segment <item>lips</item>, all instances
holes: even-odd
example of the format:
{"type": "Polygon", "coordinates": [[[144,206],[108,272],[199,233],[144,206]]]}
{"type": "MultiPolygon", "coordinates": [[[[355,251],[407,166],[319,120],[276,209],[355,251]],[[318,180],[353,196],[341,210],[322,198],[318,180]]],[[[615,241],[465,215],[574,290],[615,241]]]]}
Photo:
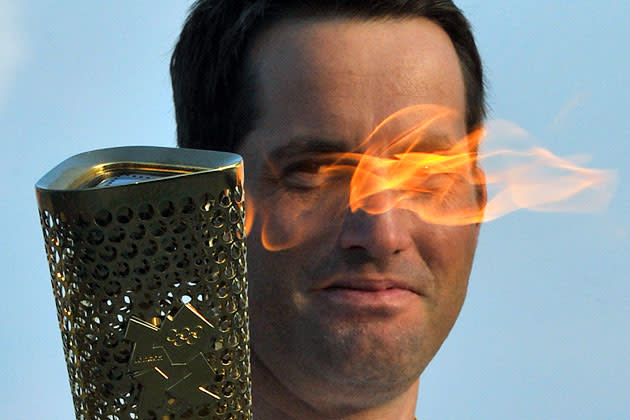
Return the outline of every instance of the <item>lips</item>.
{"type": "Polygon", "coordinates": [[[410,310],[417,310],[420,300],[424,297],[419,284],[415,285],[399,277],[387,276],[376,274],[366,275],[334,275],[312,291],[312,297],[318,308],[331,316],[350,316],[353,320],[379,318],[384,316],[388,317],[398,314],[405,313],[410,310]]]}
{"type": "Polygon", "coordinates": [[[340,291],[344,290],[369,293],[375,293],[398,290],[412,292],[419,295],[424,295],[419,285],[415,285],[408,281],[393,277],[378,275],[335,275],[315,289],[321,291],[332,291],[336,290],[340,291]]]}

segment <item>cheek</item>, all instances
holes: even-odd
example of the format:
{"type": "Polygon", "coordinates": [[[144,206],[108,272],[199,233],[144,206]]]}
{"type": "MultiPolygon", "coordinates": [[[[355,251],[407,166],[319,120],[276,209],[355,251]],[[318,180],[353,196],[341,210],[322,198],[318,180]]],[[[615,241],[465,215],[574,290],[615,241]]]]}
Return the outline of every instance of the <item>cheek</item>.
{"type": "Polygon", "coordinates": [[[266,250],[257,238],[251,237],[247,240],[248,248],[248,256],[247,260],[248,266],[249,301],[252,327],[267,329],[280,317],[282,312],[286,312],[290,308],[292,281],[296,276],[297,264],[290,262],[283,252],[271,252],[266,250]]]}
{"type": "Polygon", "coordinates": [[[477,227],[472,225],[451,227],[434,225],[433,229],[425,235],[424,248],[423,254],[429,267],[437,280],[439,289],[448,294],[459,295],[465,294],[476,246],[477,227]]]}
{"type": "MultiPolygon", "coordinates": [[[[320,249],[311,249],[305,246],[295,247],[288,250],[272,251],[265,249],[260,240],[252,235],[248,240],[248,270],[250,325],[252,336],[252,342],[259,353],[265,348],[269,351],[277,351],[276,346],[282,343],[289,343],[305,312],[305,292],[309,287],[309,279],[306,267],[310,266],[315,258],[313,255],[320,249]]],[[[261,232],[251,232],[258,237],[261,232]]]]}
{"type": "Polygon", "coordinates": [[[255,221],[247,239],[248,251],[248,273],[252,311],[263,312],[269,317],[270,312],[285,311],[285,313],[298,311],[302,304],[304,290],[309,288],[310,277],[332,252],[335,245],[335,239],[341,224],[334,216],[335,212],[332,201],[323,196],[316,200],[319,204],[314,204],[311,200],[299,199],[288,194],[275,194],[258,206],[255,221]]]}
{"type": "Polygon", "coordinates": [[[476,229],[472,226],[465,226],[461,227],[442,227],[434,235],[435,240],[431,253],[431,258],[427,263],[436,280],[435,298],[431,310],[437,339],[443,340],[451,329],[457,318],[464,302],[467,293],[468,281],[472,264],[476,242],[476,229]]]}
{"type": "Polygon", "coordinates": [[[256,223],[260,241],[263,247],[270,251],[282,251],[298,248],[324,235],[340,223],[338,221],[348,204],[340,197],[328,191],[321,191],[317,192],[297,193],[284,192],[279,194],[275,194],[260,202],[256,223]]]}

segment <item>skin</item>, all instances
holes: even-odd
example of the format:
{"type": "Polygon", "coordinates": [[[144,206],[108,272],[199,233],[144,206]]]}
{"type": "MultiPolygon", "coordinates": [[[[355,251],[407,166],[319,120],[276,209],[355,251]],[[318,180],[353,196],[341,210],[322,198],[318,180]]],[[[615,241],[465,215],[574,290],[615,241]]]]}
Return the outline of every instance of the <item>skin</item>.
{"type": "MultiPolygon", "coordinates": [[[[458,141],[466,135],[464,86],[459,61],[448,36],[441,28],[424,18],[372,22],[344,19],[291,20],[276,25],[256,39],[249,58],[258,80],[257,98],[261,116],[238,152],[245,156],[248,197],[256,213],[248,242],[254,414],[257,419],[413,420],[420,375],[448,335],[464,301],[480,225],[450,226],[427,223],[410,211],[396,208],[376,215],[347,209],[348,183],[343,177],[321,188],[312,180],[316,170],[308,162],[330,150],[366,152],[364,140],[379,122],[400,109],[417,104],[433,104],[453,110],[453,116],[434,127],[437,142],[458,141]],[[264,231],[279,250],[268,251],[261,242],[264,231]]],[[[471,185],[458,189],[459,199],[481,205],[483,199],[471,185]]],[[[393,192],[385,192],[371,198],[385,203],[395,198],[393,192]]]]}

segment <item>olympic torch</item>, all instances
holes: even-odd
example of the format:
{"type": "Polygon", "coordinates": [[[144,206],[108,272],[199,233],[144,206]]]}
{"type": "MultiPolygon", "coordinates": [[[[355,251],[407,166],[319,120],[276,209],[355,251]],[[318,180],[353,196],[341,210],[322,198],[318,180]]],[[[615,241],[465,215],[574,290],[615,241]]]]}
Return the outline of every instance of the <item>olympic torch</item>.
{"type": "Polygon", "coordinates": [[[251,394],[247,298],[243,176],[242,160],[238,155],[220,152],[152,147],[122,147],[88,152],[69,158],[41,178],[36,187],[47,255],[77,419],[158,419],[251,419],[251,394]]]}

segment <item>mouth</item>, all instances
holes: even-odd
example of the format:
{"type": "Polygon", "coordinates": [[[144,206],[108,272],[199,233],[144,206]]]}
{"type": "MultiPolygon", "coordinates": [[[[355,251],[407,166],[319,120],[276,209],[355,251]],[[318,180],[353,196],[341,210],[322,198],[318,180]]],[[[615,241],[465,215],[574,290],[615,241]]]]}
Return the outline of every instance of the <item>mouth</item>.
{"type": "Polygon", "coordinates": [[[338,275],[333,277],[316,289],[320,291],[337,292],[345,291],[361,293],[367,293],[382,294],[393,293],[397,291],[405,291],[420,295],[423,295],[419,287],[415,286],[411,282],[391,277],[376,275],[367,276],[345,275],[338,275]]]}
{"type": "Polygon", "coordinates": [[[372,313],[399,311],[411,305],[417,305],[419,298],[423,296],[419,289],[414,287],[407,282],[392,278],[377,276],[338,276],[333,278],[328,282],[315,290],[321,304],[328,309],[340,308],[344,311],[366,310],[372,313]]]}

